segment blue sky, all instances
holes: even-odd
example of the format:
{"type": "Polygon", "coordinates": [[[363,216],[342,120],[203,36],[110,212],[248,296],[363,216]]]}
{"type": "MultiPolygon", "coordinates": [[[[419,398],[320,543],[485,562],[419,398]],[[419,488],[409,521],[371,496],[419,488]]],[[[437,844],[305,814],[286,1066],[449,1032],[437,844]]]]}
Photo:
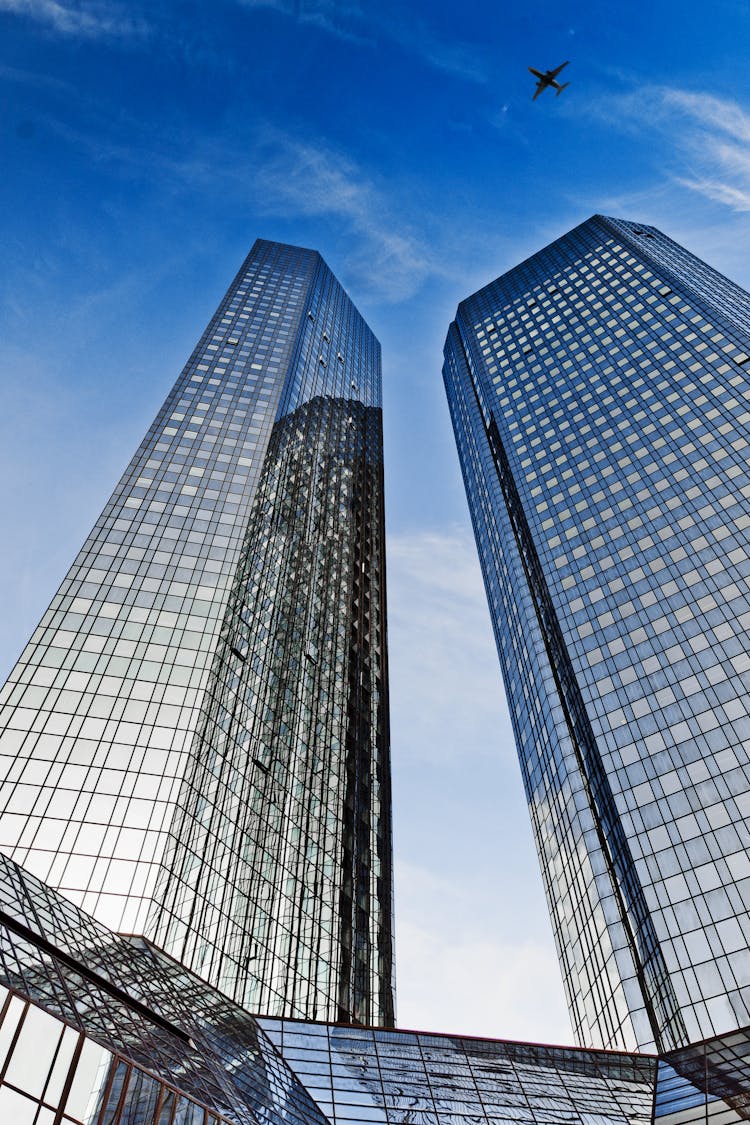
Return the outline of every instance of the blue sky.
{"type": "Polygon", "coordinates": [[[655,0],[650,4],[527,1],[523,4],[320,0],[216,0],[212,3],[98,0],[0,0],[0,328],[2,339],[0,435],[3,615],[0,624],[0,674],[6,674],[255,236],[317,247],[359,306],[383,344],[387,478],[392,716],[396,824],[399,1023],[406,1026],[560,1042],[570,1035],[440,377],[442,342],[458,301],[596,210],[653,223],[750,287],[750,92],[746,61],[750,20],[748,0],[655,0]],[[534,104],[527,66],[552,67],[568,58],[570,87],[558,100],[547,93],[534,104]]]}

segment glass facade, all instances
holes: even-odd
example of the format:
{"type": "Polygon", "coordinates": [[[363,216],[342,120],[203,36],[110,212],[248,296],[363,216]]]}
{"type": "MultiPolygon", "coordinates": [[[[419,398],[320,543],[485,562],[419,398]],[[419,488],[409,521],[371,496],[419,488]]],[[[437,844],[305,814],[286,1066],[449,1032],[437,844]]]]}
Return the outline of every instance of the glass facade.
{"type": "Polygon", "coordinates": [[[317,253],[259,240],[249,255],[0,694],[0,1121],[26,1125],[676,1125],[750,1121],[750,704],[750,661],[744,640],[750,613],[750,297],[652,228],[597,216],[461,304],[446,343],[444,376],[579,1048],[558,1047],[393,1030],[392,880],[380,366],[380,345],[317,253]]]}
{"type": "Polygon", "coordinates": [[[364,1121],[385,1125],[486,1125],[517,1122],[544,1125],[651,1125],[657,1060],[652,1057],[411,1032],[316,1025],[288,1020],[260,1019],[260,1024],[329,1120],[354,1125],[364,1121]]]}
{"type": "Polygon", "coordinates": [[[7,859],[0,857],[0,1107],[3,1123],[52,1123],[55,1111],[85,1125],[213,1125],[217,1122],[250,1125],[260,1121],[307,1125],[326,1125],[322,1115],[250,1014],[143,940],[117,936],[7,859]]]}
{"type": "Polygon", "coordinates": [[[750,1022],[750,662],[746,639],[750,616],[750,297],[654,228],[596,215],[462,303],[446,341],[444,377],[571,1013],[580,1044],[670,1051],[750,1022]]]}
{"type": "Polygon", "coordinates": [[[717,1037],[673,1052],[659,1059],[654,1113],[656,1125],[684,1125],[690,1121],[705,1122],[709,1125],[729,1125],[750,1119],[750,1030],[745,1028],[721,1037],[717,1037]]]}
{"type": "Polygon", "coordinates": [[[115,935],[9,859],[0,856],[0,1120],[11,1125],[313,1125],[659,1125],[728,1124],[750,1119],[750,1028],[657,1056],[461,1037],[271,1017],[255,1017],[143,939],[115,935]]]}
{"type": "Polygon", "coordinates": [[[0,694],[0,849],[112,928],[146,935],[235,999],[270,1013],[388,1024],[393,1022],[392,884],[379,343],[321,258],[313,251],[258,240],[244,263],[0,694]]]}
{"type": "MultiPolygon", "coordinates": [[[[644,1125],[652,1121],[658,1061],[654,1057],[366,1028],[278,1018],[254,1017],[144,940],[117,936],[11,861],[0,856],[0,1119],[19,1125],[126,1125],[325,1125],[332,1123],[399,1125],[476,1125],[519,1122],[534,1125],[644,1125]]],[[[674,1103],[677,1066],[659,1062],[669,1083],[660,1104],[674,1103]]],[[[692,1085],[683,1100],[697,1096],[692,1085]]]]}
{"type": "Polygon", "coordinates": [[[274,429],[249,524],[247,547],[230,599],[214,682],[200,734],[203,753],[195,762],[165,871],[155,941],[202,973],[206,955],[214,959],[210,977],[253,1010],[282,1015],[286,1010],[365,1023],[392,1022],[390,799],[387,748],[387,699],[383,671],[384,613],[381,440],[380,410],[343,397],[318,396],[281,419],[274,429]],[[211,821],[201,817],[207,795],[229,770],[233,781],[223,789],[228,809],[213,807],[211,821]],[[188,922],[188,904],[197,901],[205,917],[188,922]],[[236,835],[237,805],[243,810],[243,839],[236,835]],[[218,903],[211,890],[218,882],[224,889],[218,903]]]}

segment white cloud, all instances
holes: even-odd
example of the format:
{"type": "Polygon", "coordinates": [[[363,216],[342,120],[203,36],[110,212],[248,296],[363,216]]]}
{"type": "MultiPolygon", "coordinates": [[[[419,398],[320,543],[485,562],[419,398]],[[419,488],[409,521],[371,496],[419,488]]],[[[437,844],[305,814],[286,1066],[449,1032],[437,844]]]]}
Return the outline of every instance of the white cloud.
{"type": "Polygon", "coordinates": [[[707,94],[667,88],[661,91],[662,103],[667,117],[677,115],[688,126],[675,134],[677,141],[685,155],[692,174],[685,176],[675,176],[679,183],[737,211],[750,211],[750,157],[747,146],[750,141],[750,115],[735,102],[707,94]]]}
{"type": "Polygon", "coordinates": [[[532,834],[474,540],[468,527],[388,535],[389,652],[396,861],[396,953],[399,1026],[416,1029],[551,1042],[572,1042],[572,1038],[532,834]]]}
{"type": "Polygon", "coordinates": [[[750,114],[737,102],[710,94],[668,87],[645,86],[621,96],[599,101],[589,109],[593,115],[611,125],[624,129],[653,130],[659,135],[659,159],[669,171],[672,181],[738,212],[750,212],[750,114]]]}
{"type": "Polygon", "coordinates": [[[295,19],[301,23],[310,25],[344,40],[362,45],[374,45],[375,40],[360,30],[365,17],[357,4],[342,5],[336,0],[238,0],[243,6],[256,9],[263,8],[273,10],[295,19]]]}
{"type": "Polygon", "coordinates": [[[275,130],[266,133],[258,147],[254,160],[253,189],[260,210],[273,215],[331,216],[340,220],[351,234],[344,262],[344,271],[355,278],[361,299],[383,299],[394,301],[411,296],[428,275],[439,270],[439,264],[424,241],[414,234],[406,221],[395,213],[391,200],[354,162],[321,144],[311,144],[275,130]]]}
{"type": "Polygon", "coordinates": [[[732,185],[726,182],[706,176],[696,179],[677,177],[677,182],[686,187],[705,196],[713,201],[725,204],[735,211],[741,212],[750,211],[750,186],[746,189],[732,185]]]}
{"type": "Polygon", "coordinates": [[[550,941],[520,937],[525,927],[522,904],[514,901],[512,910],[502,912],[515,923],[517,934],[497,931],[502,926],[491,904],[497,889],[472,879],[470,871],[463,881],[444,880],[418,867],[397,864],[397,984],[398,1024],[404,1028],[522,1040],[570,1044],[572,1037],[557,959],[550,941]]]}
{"type": "Polygon", "coordinates": [[[515,753],[483,585],[473,538],[468,530],[457,528],[441,531],[389,536],[388,548],[390,661],[391,665],[391,706],[400,741],[399,753],[436,759],[502,754],[513,762],[515,753]]]}
{"type": "Polygon", "coordinates": [[[120,38],[140,37],[146,33],[146,25],[143,19],[133,15],[122,5],[106,0],[80,0],[76,3],[66,3],[61,0],[0,0],[0,11],[5,11],[34,20],[56,33],[72,37],[89,38],[107,37],[120,38]]]}
{"type": "Polygon", "coordinates": [[[469,528],[457,527],[388,536],[389,653],[396,854],[396,930],[398,1024],[418,1029],[545,1041],[572,1041],[521,778],[474,540],[469,528]]]}
{"type": "MultiPolygon", "coordinates": [[[[81,131],[64,122],[47,118],[45,126],[88,153],[93,160],[119,165],[125,175],[160,179],[164,189],[182,192],[206,191],[246,208],[249,200],[257,214],[278,217],[286,221],[307,217],[328,219],[329,243],[336,251],[336,271],[346,286],[355,290],[360,302],[395,302],[411,297],[429,276],[445,275],[445,255],[430,245],[422,216],[416,216],[422,228],[418,233],[405,216],[391,185],[382,185],[355,162],[321,141],[302,140],[284,131],[268,126],[249,127],[230,142],[218,136],[174,135],[159,137],[142,131],[139,143],[117,139],[116,134],[105,140],[99,130],[81,131]]],[[[316,224],[316,247],[320,247],[320,224],[316,224]]]]}
{"type": "Polygon", "coordinates": [[[744,143],[750,142],[750,117],[737,103],[705,93],[698,93],[667,87],[660,90],[665,105],[681,110],[689,117],[719,134],[724,134],[744,143]]]}

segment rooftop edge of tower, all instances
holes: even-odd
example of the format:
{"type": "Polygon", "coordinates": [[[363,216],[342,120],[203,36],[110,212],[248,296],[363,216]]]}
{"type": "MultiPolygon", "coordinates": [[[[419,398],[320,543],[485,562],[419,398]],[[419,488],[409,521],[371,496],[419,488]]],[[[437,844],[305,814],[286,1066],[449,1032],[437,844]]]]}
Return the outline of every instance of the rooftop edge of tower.
{"type": "Polygon", "coordinates": [[[518,279],[527,275],[541,259],[548,255],[552,248],[565,239],[574,239],[576,234],[595,227],[599,227],[612,233],[625,234],[641,231],[662,236],[658,228],[632,220],[618,218],[596,213],[551,241],[459,302],[455,318],[456,322],[465,320],[465,314],[472,303],[481,298],[488,290],[502,282],[507,282],[510,287],[518,279]]]}

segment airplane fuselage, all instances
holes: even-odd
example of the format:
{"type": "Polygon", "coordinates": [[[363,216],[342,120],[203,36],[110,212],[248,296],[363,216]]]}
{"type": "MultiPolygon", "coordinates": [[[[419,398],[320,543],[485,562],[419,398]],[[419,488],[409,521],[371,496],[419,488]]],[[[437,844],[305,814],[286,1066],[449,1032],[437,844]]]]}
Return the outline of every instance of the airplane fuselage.
{"type": "Polygon", "coordinates": [[[542,92],[550,86],[555,89],[557,96],[570,84],[566,83],[561,84],[556,81],[557,76],[568,64],[568,60],[556,68],[542,72],[532,67],[527,68],[537,79],[537,86],[532,100],[535,100],[539,95],[542,92]]]}

